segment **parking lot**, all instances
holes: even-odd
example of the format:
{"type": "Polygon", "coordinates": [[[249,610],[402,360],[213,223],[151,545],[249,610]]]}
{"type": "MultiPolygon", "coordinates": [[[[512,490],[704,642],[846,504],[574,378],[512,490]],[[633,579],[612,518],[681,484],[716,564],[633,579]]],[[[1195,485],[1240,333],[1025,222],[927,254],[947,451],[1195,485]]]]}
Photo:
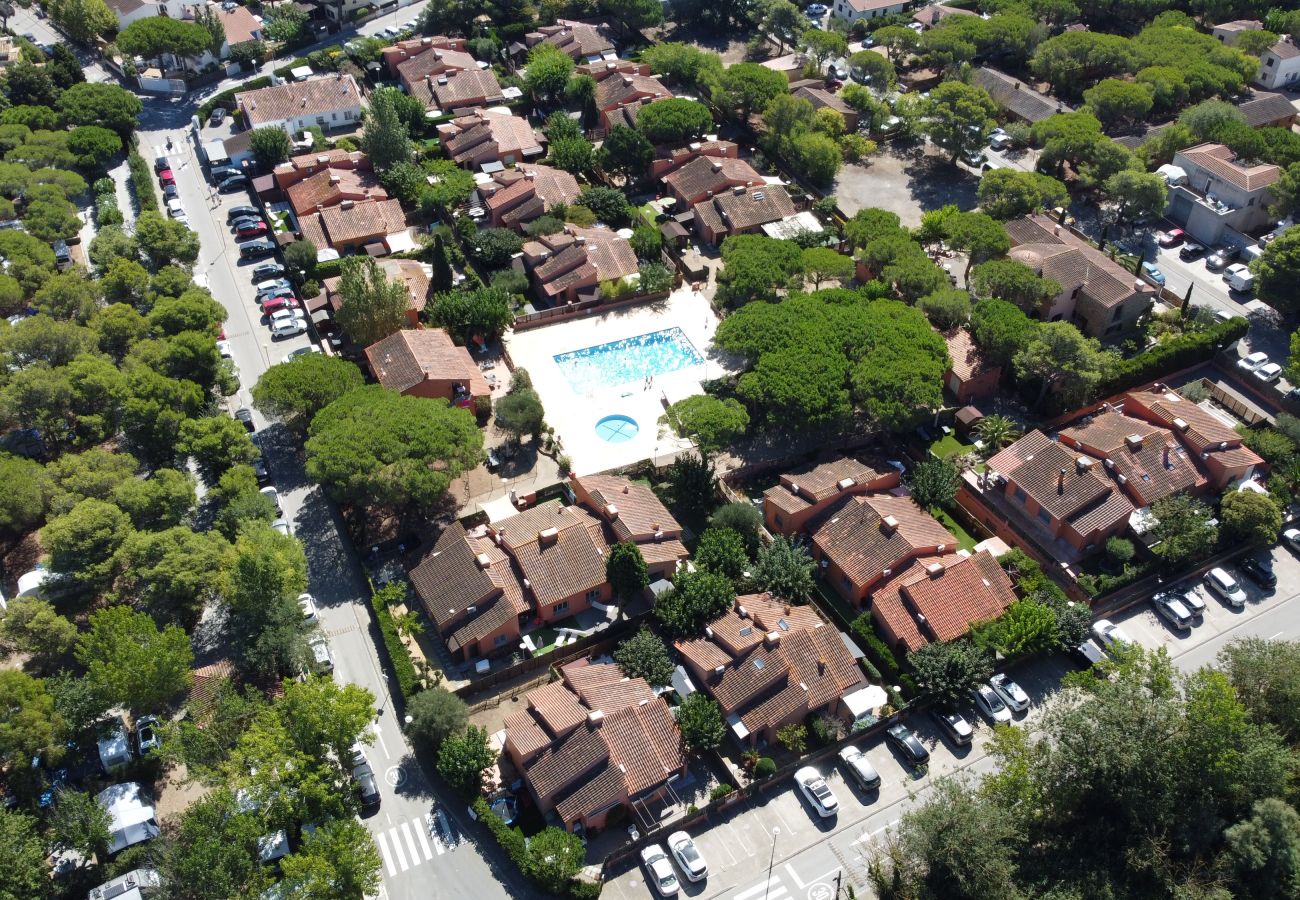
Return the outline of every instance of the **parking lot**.
{"type": "MultiPolygon", "coordinates": [[[[682,892],[689,896],[727,896],[739,900],[756,900],[766,892],[769,900],[806,896],[811,900],[831,900],[815,886],[835,877],[834,869],[863,852],[874,836],[893,824],[938,778],[959,773],[984,774],[993,768],[984,748],[992,729],[969,708],[962,712],[976,729],[971,747],[956,747],[941,735],[934,719],[926,712],[907,720],[932,756],[927,770],[912,769],[883,739],[856,742],[883,780],[878,791],[865,792],[845,777],[840,760],[831,758],[816,765],[838,799],[839,811],[833,818],[820,818],[790,778],[755,802],[743,803],[692,835],[708,864],[710,873],[706,882],[695,884],[682,880],[682,892]],[[782,865],[773,871],[771,885],[763,875],[769,862],[782,865]]],[[[1056,690],[1069,665],[1064,656],[1038,661],[1014,674],[1035,705],[1056,690]]],[[[619,900],[641,900],[655,893],[645,882],[645,871],[637,866],[610,875],[604,893],[619,900]]]]}

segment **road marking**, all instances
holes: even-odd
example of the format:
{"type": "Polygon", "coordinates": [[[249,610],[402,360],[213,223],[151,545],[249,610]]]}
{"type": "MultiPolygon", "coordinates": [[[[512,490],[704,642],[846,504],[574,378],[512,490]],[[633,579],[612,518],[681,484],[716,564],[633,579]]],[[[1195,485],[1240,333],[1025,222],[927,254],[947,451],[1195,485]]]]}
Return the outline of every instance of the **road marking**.
{"type": "Polygon", "coordinates": [[[387,843],[383,833],[379,832],[374,835],[377,844],[379,848],[390,877],[394,877],[397,871],[393,863],[387,847],[387,843]]]}
{"type": "MultiPolygon", "coordinates": [[[[415,840],[412,834],[408,823],[404,822],[400,825],[403,836],[410,851],[412,861],[415,866],[421,862],[415,840]]],[[[417,831],[420,827],[417,823],[417,831]]]]}
{"type": "Polygon", "coordinates": [[[828,881],[836,876],[840,871],[841,867],[837,866],[828,872],[811,879],[807,884],[801,880],[792,866],[788,862],[785,867],[791,876],[798,888],[802,889],[818,882],[828,881]]]}
{"type": "MultiPolygon", "coordinates": [[[[719,850],[725,853],[730,859],[730,863],[733,867],[738,864],[739,860],[728,845],[729,842],[721,838],[716,841],[709,841],[705,842],[708,847],[712,848],[710,854],[719,850]]],[[[708,835],[708,831],[698,836],[697,843],[700,843],[708,835]]]]}
{"type": "Polygon", "coordinates": [[[399,866],[402,871],[407,871],[410,867],[406,859],[396,828],[388,830],[392,843],[392,849],[399,866]]]}
{"type": "Polygon", "coordinates": [[[732,833],[737,844],[743,849],[747,856],[752,857],[756,855],[755,850],[751,848],[749,844],[743,840],[740,832],[732,822],[726,822],[726,826],[732,833]]]}
{"type": "Polygon", "coordinates": [[[391,757],[387,750],[386,745],[384,741],[376,719],[370,726],[369,726],[381,748],[386,759],[391,759],[391,757]]]}
{"type": "Polygon", "coordinates": [[[1283,636],[1285,633],[1285,631],[1280,631],[1270,636],[1269,641],[1275,640],[1279,637],[1283,636]]]}
{"type": "Polygon", "coordinates": [[[415,829],[416,835],[422,848],[425,862],[431,859],[433,854],[426,837],[426,829],[420,822],[415,829]]]}
{"type": "Polygon", "coordinates": [[[769,900],[786,895],[788,891],[781,882],[779,875],[773,875],[770,880],[766,880],[733,896],[732,900],[748,900],[762,896],[766,896],[769,900]]]}
{"type": "Polygon", "coordinates": [[[773,804],[770,810],[782,825],[785,834],[793,835],[795,833],[793,828],[791,828],[781,815],[774,804],[773,804]]]}

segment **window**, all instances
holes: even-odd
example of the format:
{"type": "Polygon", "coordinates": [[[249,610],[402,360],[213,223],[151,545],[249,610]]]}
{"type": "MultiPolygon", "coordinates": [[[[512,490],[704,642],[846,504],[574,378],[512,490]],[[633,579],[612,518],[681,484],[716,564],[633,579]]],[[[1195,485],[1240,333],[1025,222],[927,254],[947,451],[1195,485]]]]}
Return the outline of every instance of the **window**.
{"type": "Polygon", "coordinates": [[[586,598],[589,603],[600,600],[601,591],[598,589],[593,589],[587,592],[586,598]]]}
{"type": "Polygon", "coordinates": [[[1122,305],[1115,308],[1112,317],[1112,321],[1116,321],[1119,320],[1123,312],[1123,307],[1122,305]]]}
{"type": "Polygon", "coordinates": [[[352,118],[352,112],[349,110],[344,112],[344,117],[345,121],[350,121],[352,118]]]}
{"type": "Polygon", "coordinates": [[[778,515],[774,517],[774,521],[778,528],[783,527],[783,521],[782,517],[778,515]]]}
{"type": "Polygon", "coordinates": [[[1027,497],[1026,493],[1021,487],[1017,485],[1014,491],[1014,499],[1019,502],[1024,503],[1027,497]]]}
{"type": "Polygon", "coordinates": [[[500,647],[506,644],[508,639],[506,635],[502,634],[496,636],[494,642],[496,647],[500,647]]]}
{"type": "Polygon", "coordinates": [[[316,125],[326,125],[326,120],[324,116],[317,116],[316,119],[316,125]]]}
{"type": "Polygon", "coordinates": [[[1048,511],[1044,508],[1040,508],[1037,515],[1040,520],[1046,524],[1050,524],[1051,517],[1048,511]]]}
{"type": "Polygon", "coordinates": [[[1267,57],[1264,61],[1264,65],[1267,67],[1272,67],[1273,63],[1273,57],[1267,57]]]}
{"type": "Polygon", "coordinates": [[[557,604],[554,608],[554,612],[557,614],[562,614],[567,612],[569,608],[569,604],[566,600],[557,604]]]}
{"type": "Polygon", "coordinates": [[[845,589],[851,590],[853,586],[852,582],[849,577],[845,576],[842,579],[842,584],[845,589]]]}

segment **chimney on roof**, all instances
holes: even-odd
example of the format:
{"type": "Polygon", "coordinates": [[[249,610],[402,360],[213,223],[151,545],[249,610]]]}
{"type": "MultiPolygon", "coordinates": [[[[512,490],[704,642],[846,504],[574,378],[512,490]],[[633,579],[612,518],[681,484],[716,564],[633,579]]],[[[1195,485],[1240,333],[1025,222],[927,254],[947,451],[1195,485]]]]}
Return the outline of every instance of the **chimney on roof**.
{"type": "Polygon", "coordinates": [[[887,515],[882,518],[880,527],[882,532],[887,536],[893,535],[897,531],[899,524],[895,516],[891,515],[887,515]]]}
{"type": "Polygon", "coordinates": [[[1136,451],[1142,449],[1143,445],[1143,435],[1136,433],[1128,435],[1125,439],[1126,445],[1130,451],[1136,451]]]}
{"type": "Polygon", "coordinates": [[[1091,468],[1094,462],[1090,457],[1081,456],[1076,458],[1076,468],[1077,474],[1082,474],[1091,468]]]}
{"type": "Polygon", "coordinates": [[[1021,82],[1017,80],[1017,81],[1014,82],[1014,90],[1019,91],[1021,88],[1021,82]]]}
{"type": "Polygon", "coordinates": [[[828,664],[826,658],[818,658],[818,665],[819,675],[824,675],[828,664]]]}
{"type": "Polygon", "coordinates": [[[624,86],[630,87],[633,83],[633,79],[628,75],[623,75],[622,80],[624,86]]]}
{"type": "Polygon", "coordinates": [[[303,108],[305,108],[307,104],[307,97],[305,96],[301,99],[300,106],[303,108]]]}
{"type": "Polygon", "coordinates": [[[539,544],[544,546],[556,542],[558,538],[558,529],[552,526],[552,527],[539,531],[537,537],[539,544]]]}
{"type": "Polygon", "coordinates": [[[1226,441],[1222,441],[1219,445],[1218,449],[1222,451],[1227,449],[1228,445],[1226,441]]]}
{"type": "Polygon", "coordinates": [[[602,710],[597,709],[589,712],[587,716],[588,725],[595,728],[599,728],[604,718],[604,714],[602,710]]]}
{"type": "Polygon", "coordinates": [[[472,615],[476,613],[477,609],[476,605],[470,605],[466,607],[466,615],[472,615]]]}
{"type": "Polygon", "coordinates": [[[712,171],[716,172],[720,172],[722,169],[722,165],[718,160],[713,160],[710,164],[712,171]]]}
{"type": "Polygon", "coordinates": [[[797,496],[799,493],[799,489],[797,483],[792,482],[788,484],[788,488],[792,494],[797,496]]]}
{"type": "Polygon", "coordinates": [[[725,670],[725,665],[717,665],[713,670],[714,675],[720,678],[724,674],[725,670]]]}
{"type": "Polygon", "coordinates": [[[427,47],[432,45],[432,39],[429,37],[424,37],[421,41],[421,45],[427,47]]]}
{"type": "Polygon", "coordinates": [[[1068,471],[1063,466],[1059,471],[1058,477],[1057,494],[1063,494],[1064,490],[1064,485],[1066,473],[1068,471]]]}
{"type": "Polygon", "coordinates": [[[777,647],[780,642],[780,633],[776,631],[770,631],[765,636],[764,642],[767,647],[772,648],[777,647]]]}
{"type": "Polygon", "coordinates": [[[736,608],[737,615],[742,618],[749,618],[749,613],[747,609],[744,605],[738,605],[736,608]]]}
{"type": "Polygon", "coordinates": [[[926,565],[926,572],[928,577],[932,579],[939,577],[944,573],[945,567],[940,563],[935,562],[926,565]]]}
{"type": "Polygon", "coordinates": [[[738,195],[743,195],[746,190],[745,186],[741,185],[733,186],[733,194],[738,195]]]}
{"type": "Polygon", "coordinates": [[[711,640],[714,636],[714,632],[711,626],[706,626],[705,631],[705,636],[711,640]]]}
{"type": "Polygon", "coordinates": [[[1180,431],[1186,431],[1189,427],[1187,422],[1182,417],[1176,417],[1173,421],[1174,428],[1180,431]]]}
{"type": "Polygon", "coordinates": [[[619,511],[616,505],[612,503],[606,505],[605,509],[607,516],[611,519],[617,519],[619,515],[619,511]]]}
{"type": "Polygon", "coordinates": [[[331,185],[338,185],[341,181],[341,177],[339,174],[331,172],[329,176],[328,180],[331,185]]]}
{"type": "Polygon", "coordinates": [[[341,209],[346,210],[353,208],[355,204],[353,200],[349,199],[346,199],[341,201],[339,205],[341,209]]]}
{"type": "Polygon", "coordinates": [[[476,557],[476,562],[480,569],[489,569],[491,565],[490,557],[485,553],[479,553],[476,557]]]}
{"type": "Polygon", "coordinates": [[[840,491],[846,490],[854,486],[856,482],[852,477],[842,479],[838,482],[837,486],[840,491]]]}

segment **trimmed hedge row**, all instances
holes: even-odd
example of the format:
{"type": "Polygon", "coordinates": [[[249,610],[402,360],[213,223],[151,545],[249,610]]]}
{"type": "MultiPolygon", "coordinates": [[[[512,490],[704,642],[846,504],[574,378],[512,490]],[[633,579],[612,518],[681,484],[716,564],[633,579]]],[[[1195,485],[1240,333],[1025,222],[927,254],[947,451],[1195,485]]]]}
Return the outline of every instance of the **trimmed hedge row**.
{"type": "Polygon", "coordinates": [[[889,684],[896,684],[900,675],[901,667],[893,651],[876,632],[870,612],[865,611],[852,622],[851,628],[854,636],[860,639],[867,659],[877,671],[879,677],[889,684]]]}
{"type": "Polygon", "coordinates": [[[153,188],[153,174],[150,166],[145,160],[135,149],[131,149],[128,154],[128,160],[129,177],[136,195],[138,205],[141,212],[159,212],[159,207],[156,194],[153,188]]]}
{"type": "Polygon", "coordinates": [[[1202,332],[1182,335],[1160,343],[1129,359],[1121,361],[1109,378],[1098,384],[1096,396],[1105,397],[1156,379],[1163,375],[1180,370],[1211,359],[1220,351],[1246,334],[1250,323],[1243,317],[1236,317],[1226,322],[1221,322],[1202,332]]]}
{"type": "Polygon", "coordinates": [[[404,702],[409,702],[411,698],[421,690],[420,680],[409,654],[399,636],[390,608],[390,602],[396,602],[405,599],[406,589],[402,583],[394,582],[372,592],[371,603],[377,619],[391,666],[404,702]]]}
{"type": "MultiPolygon", "coordinates": [[[[486,827],[514,865],[527,877],[527,842],[520,828],[509,826],[493,812],[484,798],[478,796],[471,805],[472,812],[486,827]]],[[[540,884],[548,892],[567,895],[578,900],[596,900],[601,892],[602,884],[574,878],[569,880],[562,890],[557,890],[559,886],[552,884],[540,884]]]]}
{"type": "Polygon", "coordinates": [[[237,93],[244,92],[271,86],[271,76],[259,76],[237,87],[226,90],[215,95],[199,107],[198,116],[201,122],[206,122],[212,111],[219,105],[232,104],[237,93]]]}

